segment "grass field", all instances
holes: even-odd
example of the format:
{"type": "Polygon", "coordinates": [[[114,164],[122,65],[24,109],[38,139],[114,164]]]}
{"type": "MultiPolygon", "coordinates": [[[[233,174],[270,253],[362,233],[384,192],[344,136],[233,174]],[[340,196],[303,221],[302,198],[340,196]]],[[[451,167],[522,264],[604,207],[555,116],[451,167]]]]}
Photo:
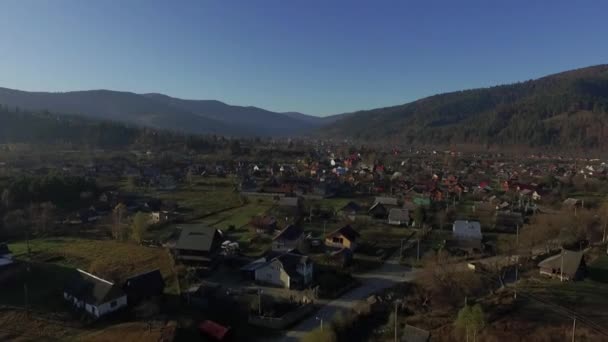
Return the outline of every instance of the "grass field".
{"type": "Polygon", "coordinates": [[[98,342],[131,341],[157,341],[161,339],[163,327],[155,325],[149,330],[147,322],[134,322],[118,324],[100,328],[88,329],[73,324],[69,325],[60,320],[52,320],[47,318],[37,317],[35,314],[28,317],[24,310],[2,310],[0,313],[0,341],[77,341],[98,342]]]}
{"type": "Polygon", "coordinates": [[[588,266],[589,278],[595,281],[606,283],[608,283],[608,255],[601,255],[592,263],[588,266]]]}
{"type": "MultiPolygon", "coordinates": [[[[599,323],[604,324],[608,324],[608,317],[606,314],[606,308],[608,305],[608,288],[605,284],[586,279],[585,281],[567,282],[560,282],[556,280],[548,280],[540,282],[526,282],[522,284],[521,288],[525,291],[545,301],[563,306],[599,323]]],[[[533,306],[538,306],[543,307],[544,305],[536,303],[532,303],[533,306]]]]}
{"type": "MultiPolygon", "coordinates": [[[[172,266],[172,261],[167,251],[160,248],[150,248],[133,244],[107,240],[95,240],[68,238],[54,238],[52,239],[38,239],[30,241],[30,246],[32,253],[32,261],[45,264],[49,267],[79,268],[93,272],[101,276],[105,276],[116,281],[122,281],[127,277],[158,268],[164,276],[167,286],[165,290],[169,293],[177,293],[177,281],[172,266]]],[[[27,258],[27,247],[25,242],[10,244],[11,250],[20,258],[27,258]]]]}

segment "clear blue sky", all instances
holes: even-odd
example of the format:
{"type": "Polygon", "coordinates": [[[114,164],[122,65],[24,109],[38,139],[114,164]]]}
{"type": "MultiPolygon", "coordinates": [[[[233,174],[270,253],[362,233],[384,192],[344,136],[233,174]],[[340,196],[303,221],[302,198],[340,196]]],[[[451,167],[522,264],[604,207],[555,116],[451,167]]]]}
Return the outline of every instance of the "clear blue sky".
{"type": "Polygon", "coordinates": [[[182,98],[215,99],[237,105],[253,105],[277,111],[295,111],[323,115],[399,104],[441,92],[521,81],[569,69],[608,62],[608,1],[474,1],[458,0],[434,1],[230,0],[207,1],[103,0],[2,0],[0,25],[0,86],[26,90],[53,91],[108,89],[138,92],[159,92],[182,98]]]}

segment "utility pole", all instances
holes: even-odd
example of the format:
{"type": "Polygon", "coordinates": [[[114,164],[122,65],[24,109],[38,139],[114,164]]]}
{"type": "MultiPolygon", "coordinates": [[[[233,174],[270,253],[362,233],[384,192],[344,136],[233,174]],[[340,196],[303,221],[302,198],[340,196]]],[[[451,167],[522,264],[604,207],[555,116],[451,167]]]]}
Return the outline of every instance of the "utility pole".
{"type": "Polygon", "coordinates": [[[518,273],[518,264],[516,264],[515,272],[515,276],[514,293],[514,299],[518,298],[517,297],[517,289],[518,273]]]}
{"type": "Polygon", "coordinates": [[[421,260],[420,259],[420,238],[418,238],[417,243],[417,261],[421,260]]]}
{"type": "Polygon", "coordinates": [[[519,250],[519,224],[517,224],[516,227],[516,245],[519,250]]]}
{"type": "Polygon", "coordinates": [[[394,337],[394,341],[397,342],[398,340],[398,301],[396,301],[395,304],[395,316],[394,337]]]}
{"type": "Polygon", "coordinates": [[[28,293],[28,289],[27,280],[24,284],[24,297],[25,301],[26,317],[29,317],[29,302],[28,293]]]}
{"type": "Polygon", "coordinates": [[[563,282],[563,272],[564,256],[564,251],[562,248],[561,254],[561,258],[560,275],[560,281],[563,282]]]}
{"type": "Polygon", "coordinates": [[[259,312],[259,316],[262,316],[262,296],[261,298],[262,291],[260,288],[258,291],[258,298],[259,306],[258,304],[259,312]]]}
{"type": "Polygon", "coordinates": [[[314,318],[319,321],[320,321],[320,330],[323,331],[323,319],[322,317],[318,317],[318,316],[314,318]]]}
{"type": "Polygon", "coordinates": [[[325,238],[326,232],[326,225],[327,221],[325,219],[323,229],[323,238],[325,238]]]}
{"type": "Polygon", "coordinates": [[[576,318],[575,316],[573,320],[572,337],[572,342],[575,342],[575,336],[576,322],[576,318]]]}

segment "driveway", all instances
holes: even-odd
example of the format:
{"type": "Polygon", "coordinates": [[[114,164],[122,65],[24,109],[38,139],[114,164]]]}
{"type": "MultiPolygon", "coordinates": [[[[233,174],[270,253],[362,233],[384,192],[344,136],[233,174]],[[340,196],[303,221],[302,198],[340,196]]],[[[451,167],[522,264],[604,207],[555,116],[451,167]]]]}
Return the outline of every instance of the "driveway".
{"type": "Polygon", "coordinates": [[[290,342],[297,341],[307,333],[319,327],[320,323],[319,319],[323,319],[324,324],[329,324],[338,312],[347,310],[353,308],[357,301],[364,300],[373,294],[391,287],[400,282],[412,281],[415,277],[417,272],[399,264],[398,259],[398,252],[393,257],[389,259],[380,267],[372,271],[361,274],[353,274],[361,282],[360,286],[348,292],[339,298],[330,301],[320,302],[322,305],[318,311],[296,325],[275,341],[285,341],[290,342]]]}

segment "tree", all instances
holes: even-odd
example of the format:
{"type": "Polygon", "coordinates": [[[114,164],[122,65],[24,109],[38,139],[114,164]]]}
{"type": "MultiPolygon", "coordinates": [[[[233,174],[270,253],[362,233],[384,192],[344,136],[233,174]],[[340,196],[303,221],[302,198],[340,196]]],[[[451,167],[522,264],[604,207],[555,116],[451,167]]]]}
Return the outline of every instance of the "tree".
{"type": "Polygon", "coordinates": [[[12,203],[12,197],[10,192],[9,189],[4,189],[3,191],[0,199],[3,206],[7,209],[9,209],[12,203]]]}
{"type": "Polygon", "coordinates": [[[425,207],[419,206],[415,209],[414,213],[414,217],[415,225],[418,227],[422,227],[422,225],[424,222],[426,218],[426,212],[424,208],[425,207]]]}
{"type": "Polygon", "coordinates": [[[46,202],[38,204],[32,204],[29,209],[29,213],[31,218],[32,223],[38,233],[45,233],[52,229],[54,224],[55,218],[54,219],[55,206],[50,202],[46,202]]]}
{"type": "Polygon", "coordinates": [[[9,212],[4,216],[3,221],[4,230],[3,235],[12,236],[16,236],[20,235],[24,232],[27,227],[27,222],[23,210],[15,210],[9,212]]]}
{"type": "Polygon", "coordinates": [[[113,209],[112,237],[117,240],[121,240],[125,238],[125,233],[124,221],[127,209],[123,203],[120,203],[113,209]]]}
{"type": "Polygon", "coordinates": [[[485,325],[485,320],[483,310],[479,304],[472,306],[466,306],[461,309],[458,313],[457,319],[454,323],[457,329],[460,333],[464,332],[467,342],[469,341],[469,337],[472,333],[473,342],[475,342],[477,334],[485,325]]]}
{"type": "Polygon", "coordinates": [[[149,224],[149,217],[145,213],[139,212],[134,216],[132,227],[131,236],[134,241],[140,244],[146,232],[149,224]]]}

